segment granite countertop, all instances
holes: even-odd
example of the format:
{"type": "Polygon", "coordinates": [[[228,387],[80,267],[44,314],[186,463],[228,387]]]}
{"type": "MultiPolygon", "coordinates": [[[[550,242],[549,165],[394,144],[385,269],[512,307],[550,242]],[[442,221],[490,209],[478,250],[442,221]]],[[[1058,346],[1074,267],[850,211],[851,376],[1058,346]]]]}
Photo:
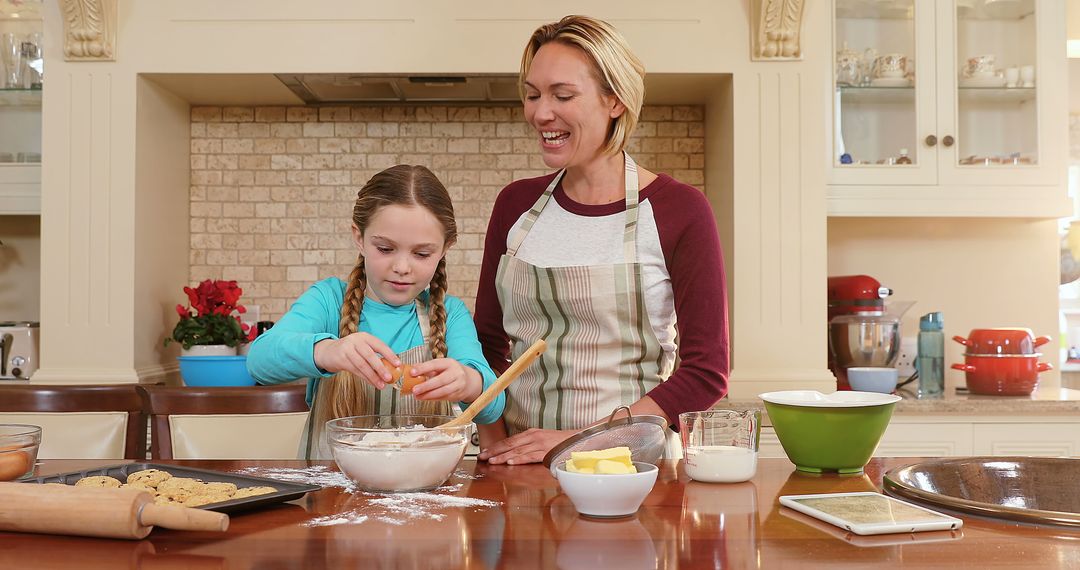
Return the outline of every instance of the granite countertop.
{"type": "MultiPolygon", "coordinates": [[[[902,389],[897,392],[903,399],[898,403],[894,414],[931,415],[1041,415],[1080,414],[1080,390],[1061,388],[1038,390],[1030,396],[993,396],[975,395],[948,389],[944,397],[932,399],[919,399],[914,392],[902,389]]],[[[763,404],[759,399],[745,399],[733,400],[724,399],[713,407],[720,409],[763,409],[763,404]]]]}

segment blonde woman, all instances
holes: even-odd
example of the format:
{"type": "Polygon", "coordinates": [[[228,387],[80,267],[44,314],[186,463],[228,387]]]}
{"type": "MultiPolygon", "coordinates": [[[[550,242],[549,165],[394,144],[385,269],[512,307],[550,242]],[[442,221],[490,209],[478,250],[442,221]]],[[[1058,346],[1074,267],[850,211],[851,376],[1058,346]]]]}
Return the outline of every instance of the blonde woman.
{"type": "MultiPolygon", "coordinates": [[[[360,255],[346,282],[333,277],[313,284],[275,325],[253,342],[248,358],[249,371],[260,383],[273,384],[309,377],[308,401],[312,408],[301,455],[311,459],[331,459],[329,448],[322,434],[326,420],[349,416],[377,414],[451,414],[451,402],[471,403],[496,377],[482,355],[474,324],[463,302],[447,294],[446,251],[456,242],[457,232],[452,202],[443,184],[423,166],[398,165],[379,172],[359,191],[352,215],[352,234],[360,255]],[[395,365],[412,364],[414,375],[426,377],[407,397],[386,385],[392,378],[380,359],[384,358],[395,365]]],[[[475,418],[478,423],[497,421],[502,412],[505,399],[500,395],[475,418]]]]}
{"type": "MultiPolygon", "coordinates": [[[[624,150],[640,116],[644,95],[644,67],[618,32],[606,22],[583,16],[570,16],[536,29],[525,48],[520,73],[525,118],[534,131],[544,163],[557,172],[511,183],[497,198],[487,232],[476,306],[476,324],[489,364],[501,371],[536,338],[546,338],[548,350],[508,388],[504,425],[482,430],[482,458],[492,463],[516,464],[540,461],[550,449],[576,431],[607,417],[617,406],[628,405],[635,414],[656,414],[675,426],[680,412],[706,409],[726,394],[729,362],[727,307],[722,255],[712,211],[702,192],[665,174],[656,174],[637,165],[624,150]]],[[[675,437],[668,447],[675,453],[675,437]]]]}

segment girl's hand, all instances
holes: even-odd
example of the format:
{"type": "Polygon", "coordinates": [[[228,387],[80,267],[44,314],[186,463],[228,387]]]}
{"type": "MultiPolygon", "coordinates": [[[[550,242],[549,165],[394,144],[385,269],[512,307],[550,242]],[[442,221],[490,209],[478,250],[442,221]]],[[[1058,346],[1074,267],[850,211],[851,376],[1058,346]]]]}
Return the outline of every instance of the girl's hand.
{"type": "Polygon", "coordinates": [[[471,402],[479,396],[483,388],[482,378],[479,372],[472,368],[465,366],[452,358],[439,358],[412,366],[412,375],[417,376],[427,376],[426,380],[413,387],[413,396],[421,400],[443,400],[455,402],[471,402]]]}
{"type": "Polygon", "coordinates": [[[502,440],[481,451],[478,456],[478,460],[485,460],[490,464],[503,464],[514,465],[541,462],[546,454],[553,448],[576,432],[572,430],[556,430],[532,428],[502,440]]]}
{"type": "Polygon", "coordinates": [[[394,353],[383,341],[365,332],[357,332],[340,339],[327,339],[317,342],[314,347],[314,360],[317,367],[332,373],[346,371],[364,379],[376,388],[382,390],[392,379],[390,373],[379,360],[384,357],[395,366],[400,366],[400,361],[394,353]]]}

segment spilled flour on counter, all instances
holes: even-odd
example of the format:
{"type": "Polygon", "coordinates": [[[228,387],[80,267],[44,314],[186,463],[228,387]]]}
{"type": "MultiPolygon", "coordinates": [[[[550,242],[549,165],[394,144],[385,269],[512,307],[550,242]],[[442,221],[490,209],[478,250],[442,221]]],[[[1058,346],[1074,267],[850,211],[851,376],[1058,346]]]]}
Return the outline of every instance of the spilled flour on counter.
{"type": "Polygon", "coordinates": [[[353,511],[348,513],[330,515],[318,517],[304,523],[301,525],[307,527],[324,526],[334,526],[342,524],[360,524],[367,520],[368,516],[359,516],[353,511]]]}
{"type": "Polygon", "coordinates": [[[263,477],[296,483],[318,485],[324,487],[339,487],[350,491],[354,489],[353,483],[347,476],[340,472],[323,465],[316,465],[305,468],[250,467],[233,471],[238,474],[263,477]]]}
{"type": "MultiPolygon", "coordinates": [[[[302,524],[306,527],[329,526],[344,524],[361,524],[369,520],[399,526],[413,520],[443,521],[447,515],[439,511],[450,509],[473,508],[489,508],[498,507],[502,503],[495,501],[434,493],[408,493],[385,495],[364,493],[363,497],[370,497],[364,506],[343,513],[314,518],[302,524]]],[[[456,491],[461,488],[461,484],[439,488],[456,491]]]]}

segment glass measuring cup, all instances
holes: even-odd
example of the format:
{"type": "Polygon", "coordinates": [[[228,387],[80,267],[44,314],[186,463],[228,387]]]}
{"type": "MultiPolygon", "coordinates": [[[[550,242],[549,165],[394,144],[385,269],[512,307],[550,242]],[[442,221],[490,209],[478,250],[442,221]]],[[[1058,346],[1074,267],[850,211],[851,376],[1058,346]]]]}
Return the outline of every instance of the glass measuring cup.
{"type": "Polygon", "coordinates": [[[760,411],[706,410],[708,411],[682,413],[679,417],[684,456],[684,467],[688,476],[696,481],[730,483],[746,481],[753,477],[756,472],[760,433],[760,411]]]}

